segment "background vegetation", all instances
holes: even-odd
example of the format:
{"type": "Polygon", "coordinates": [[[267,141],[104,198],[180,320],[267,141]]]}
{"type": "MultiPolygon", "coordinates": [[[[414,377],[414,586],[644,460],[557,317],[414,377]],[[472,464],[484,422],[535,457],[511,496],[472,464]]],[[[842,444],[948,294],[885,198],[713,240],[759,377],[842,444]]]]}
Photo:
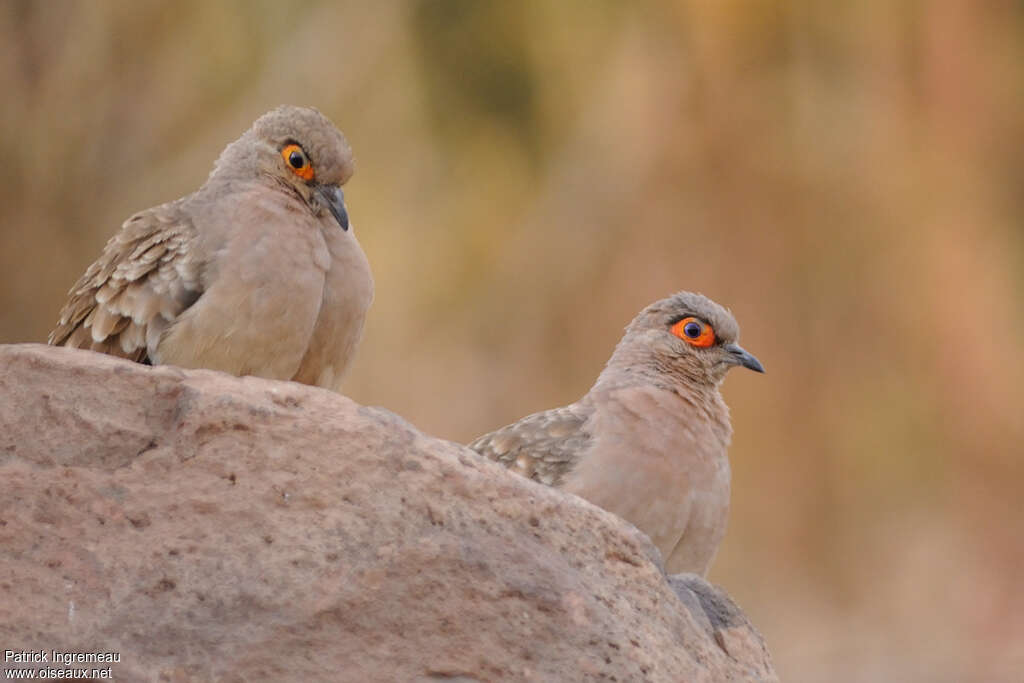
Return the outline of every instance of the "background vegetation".
{"type": "Polygon", "coordinates": [[[728,536],[712,572],[764,631],[784,681],[1017,680],[1024,669],[1024,304],[1024,4],[1009,1],[837,2],[734,0],[715,2],[277,2],[7,2],[0,3],[0,77],[5,157],[0,172],[0,342],[44,341],[68,289],[128,214],[198,188],[221,149],[264,111],[283,102],[318,106],[347,133],[359,167],[346,192],[351,216],[376,274],[377,298],[347,391],[357,401],[389,407],[430,433],[461,442],[536,410],[575,400],[589,387],[629,319],[645,304],[680,289],[700,290],[732,308],[768,375],[734,372],[724,389],[733,412],[734,507],[728,536]]]}

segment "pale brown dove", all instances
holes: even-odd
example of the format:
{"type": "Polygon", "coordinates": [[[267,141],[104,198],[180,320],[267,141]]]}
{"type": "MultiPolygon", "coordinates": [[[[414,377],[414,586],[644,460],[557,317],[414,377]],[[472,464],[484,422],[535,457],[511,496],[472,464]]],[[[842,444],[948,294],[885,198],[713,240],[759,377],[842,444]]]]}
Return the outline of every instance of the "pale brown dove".
{"type": "Polygon", "coordinates": [[[725,532],[730,498],[730,469],[727,453],[731,432],[728,409],[718,390],[728,370],[738,365],[763,373],[760,361],[737,344],[739,328],[730,312],[703,295],[681,292],[648,306],[630,324],[596,383],[586,395],[574,404],[535,414],[473,441],[469,447],[525,476],[582,497],[634,524],[651,538],[661,552],[668,571],[706,574],[725,532]]]}
{"type": "Polygon", "coordinates": [[[52,344],[95,350],[146,363],[213,369],[235,374],[296,381],[337,390],[361,337],[365,317],[373,297],[373,282],[368,262],[350,227],[341,187],[353,173],[352,153],[344,137],[327,118],[314,109],[284,105],[265,114],[222,152],[205,184],[193,194],[131,216],[73,288],[48,342],[52,344]]]}

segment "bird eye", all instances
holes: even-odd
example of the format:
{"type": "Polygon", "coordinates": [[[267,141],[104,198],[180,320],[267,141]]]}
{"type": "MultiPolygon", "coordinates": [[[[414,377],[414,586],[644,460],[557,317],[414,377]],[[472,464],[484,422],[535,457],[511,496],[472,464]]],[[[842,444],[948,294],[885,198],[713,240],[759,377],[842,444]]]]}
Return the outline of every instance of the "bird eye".
{"type": "Polygon", "coordinates": [[[314,176],[314,172],[311,164],[299,145],[293,143],[287,145],[281,150],[281,154],[286,163],[290,166],[292,172],[307,181],[312,180],[314,176]]]}
{"type": "Polygon", "coordinates": [[[703,348],[711,346],[715,341],[715,337],[714,332],[711,326],[694,317],[687,317],[672,325],[671,332],[676,336],[694,346],[703,348]]]}

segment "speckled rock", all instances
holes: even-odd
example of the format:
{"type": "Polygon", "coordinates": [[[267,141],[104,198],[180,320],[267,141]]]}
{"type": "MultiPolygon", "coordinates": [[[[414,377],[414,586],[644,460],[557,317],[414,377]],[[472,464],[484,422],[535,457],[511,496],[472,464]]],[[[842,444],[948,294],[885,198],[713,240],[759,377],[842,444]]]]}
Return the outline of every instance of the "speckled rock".
{"type": "Polygon", "coordinates": [[[115,680],[551,681],[555,680],[654,681],[776,680],[763,640],[727,596],[697,577],[665,577],[650,541],[629,524],[573,496],[528,481],[458,445],[424,435],[398,416],[310,386],[165,367],[152,368],[89,352],[33,345],[0,346],[0,643],[14,652],[43,651],[50,663],[4,663],[3,667],[110,667],[115,680]],[[52,661],[54,652],[118,653],[119,663],[63,665],[52,661]]]}

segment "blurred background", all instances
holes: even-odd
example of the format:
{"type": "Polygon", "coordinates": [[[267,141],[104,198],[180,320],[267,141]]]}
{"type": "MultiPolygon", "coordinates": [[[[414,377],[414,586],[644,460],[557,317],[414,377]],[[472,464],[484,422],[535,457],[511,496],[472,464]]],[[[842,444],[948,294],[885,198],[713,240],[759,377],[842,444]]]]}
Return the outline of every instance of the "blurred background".
{"type": "Polygon", "coordinates": [[[263,112],[281,103],[316,105],[345,131],[357,155],[357,173],[346,189],[350,214],[376,276],[377,296],[346,391],[357,401],[391,408],[428,433],[463,442],[534,411],[573,401],[588,389],[630,318],[646,304],[681,289],[698,290],[732,308],[768,375],[734,371],[723,388],[733,413],[733,510],[728,537],[711,572],[764,632],[783,681],[1020,681],[1024,666],[1024,4],[1009,1],[845,2],[734,0],[715,2],[305,2],[7,2],[0,3],[0,111],[7,161],[0,166],[0,342],[45,341],[67,291],[129,214],[197,189],[222,148],[263,112]]]}

